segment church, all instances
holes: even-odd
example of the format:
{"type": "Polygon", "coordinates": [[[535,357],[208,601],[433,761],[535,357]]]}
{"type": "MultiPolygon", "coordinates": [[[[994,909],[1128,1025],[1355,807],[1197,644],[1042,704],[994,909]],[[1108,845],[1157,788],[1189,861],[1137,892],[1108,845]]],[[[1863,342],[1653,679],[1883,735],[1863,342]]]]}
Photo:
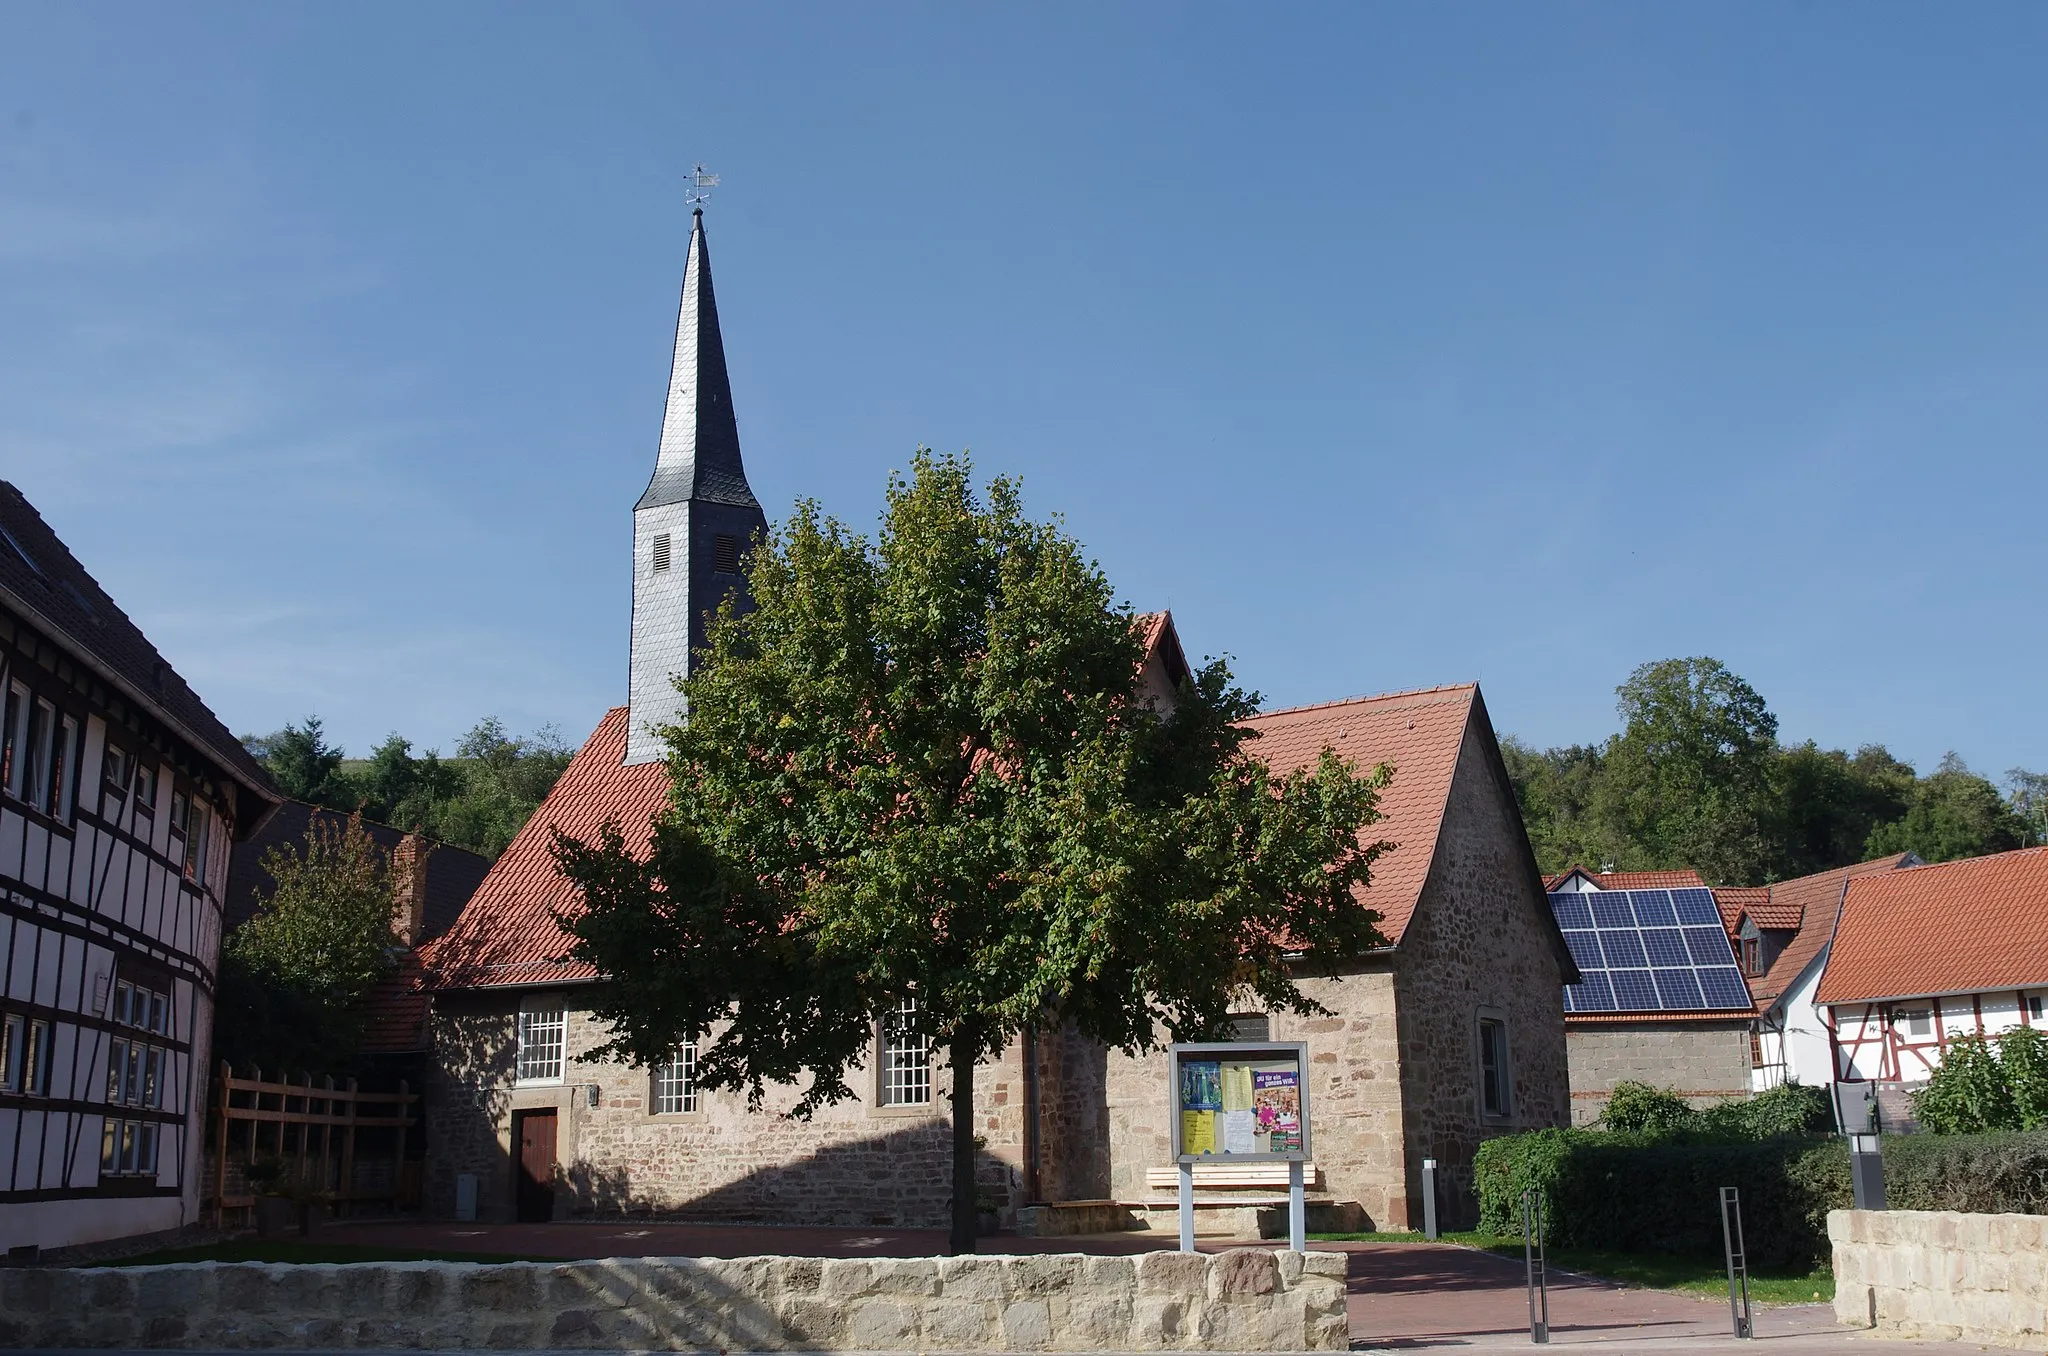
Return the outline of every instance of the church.
{"type": "MultiPolygon", "coordinates": [[[[554,830],[587,839],[612,820],[640,847],[668,792],[664,746],[654,730],[682,715],[673,675],[688,671],[709,611],[740,588],[742,552],[767,521],[744,472],[701,208],[693,216],[661,440],[651,480],[634,509],[628,704],[608,711],[451,927],[421,950],[421,987],[430,1002],[428,1211],[453,1218],[540,1220],[621,1216],[817,1225],[943,1227],[950,1191],[948,1073],[932,1048],[881,1023],[855,1097],[801,1121],[784,1115],[794,1091],[749,1110],[744,1096],[697,1087],[691,1045],[650,1070],[596,1056],[608,1033],[590,1014],[588,996],[603,977],[574,959],[556,917],[580,905],[549,851],[554,830]]],[[[1308,1042],[1315,1159],[1308,1177],[1313,1228],[1419,1228],[1423,1159],[1436,1159],[1445,1225],[1476,1220],[1470,1161],[1485,1137],[1570,1122],[1562,989],[1578,975],[1549,908],[1480,690],[1469,684],[1338,701],[1254,716],[1255,752],[1280,772],[1313,763],[1326,746],[1362,765],[1393,764],[1373,836],[1393,841],[1363,895],[1390,944],[1358,958],[1343,977],[1305,985],[1329,1015],[1242,1014],[1243,1038],[1308,1042]]],[[[1174,1226],[1165,1054],[1133,1058],[1051,1029],[1018,1039],[975,1075],[979,1206],[991,1225],[1049,1234],[1174,1226]]],[[[1247,1235],[1275,1228],[1286,1185],[1284,1164],[1197,1170],[1197,1214],[1203,1232],[1247,1235]]],[[[1170,614],[1145,617],[1143,687],[1167,700],[1188,671],[1170,614]]]]}

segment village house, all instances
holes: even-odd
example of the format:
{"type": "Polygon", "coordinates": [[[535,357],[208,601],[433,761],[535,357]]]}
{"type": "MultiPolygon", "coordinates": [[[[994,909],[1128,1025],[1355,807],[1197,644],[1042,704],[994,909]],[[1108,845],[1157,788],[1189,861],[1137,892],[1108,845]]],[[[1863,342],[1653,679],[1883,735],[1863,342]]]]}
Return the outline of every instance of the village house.
{"type": "Polygon", "coordinates": [[[255,832],[281,799],[262,770],[84,569],[15,487],[0,481],[0,687],[6,706],[0,737],[0,1092],[0,1244],[27,1252],[170,1230],[197,1221],[209,1045],[230,845],[255,832]]]}
{"type": "Polygon", "coordinates": [[[1584,977],[1567,993],[1565,1016],[1573,1124],[1586,1125],[1601,1119],[1615,1086],[1628,1080],[1673,1090],[1696,1107],[1750,1095],[1752,1004],[1727,936],[1728,920],[1713,891],[1694,870],[1595,872],[1576,867],[1547,881],[1551,907],[1584,977]]]}
{"type": "Polygon", "coordinates": [[[1962,1036],[1994,1037],[2013,1029],[2048,1025],[2048,848],[2032,848],[1936,864],[1905,866],[1852,879],[1845,891],[1830,953],[1819,976],[1813,1000],[1824,1013],[1835,1076],[1842,1084],[1869,1089],[1885,1129],[1910,1128],[1909,1094],[1937,1070],[1950,1043],[1962,1036]]]}
{"type": "MultiPolygon", "coordinates": [[[[619,1212],[781,1223],[934,1226],[946,1221],[950,1191],[946,1071],[923,1042],[881,1023],[855,1098],[800,1121],[783,1116],[795,1093],[774,1091],[763,1109],[695,1084],[693,1046],[648,1070],[597,1056],[609,1034],[588,1011],[597,973],[572,959],[557,917],[580,903],[549,851],[555,830],[587,840],[613,821],[638,848],[668,791],[657,726],[681,714],[671,675],[686,670],[705,612],[738,587],[740,549],[766,520],[744,477],[700,213],[692,228],[665,421],[655,473],[635,512],[629,704],[609,711],[451,927],[422,948],[422,992],[432,997],[428,1209],[457,1217],[547,1219],[619,1212]]],[[[1309,983],[1329,1017],[1242,1014],[1243,1038],[1308,1041],[1316,1160],[1311,1195],[1322,1218],[1360,1228],[1418,1224],[1422,1159],[1440,1161],[1446,1223],[1471,1222],[1470,1158],[1484,1137],[1568,1120],[1562,986],[1579,978],[1549,911],[1480,690],[1467,684],[1267,713],[1252,719],[1256,752],[1280,771],[1311,764],[1326,745],[1366,766],[1389,761],[1395,770],[1372,835],[1398,844],[1378,861],[1364,902],[1381,913],[1388,946],[1359,958],[1344,978],[1309,983]]],[[[1018,1039],[975,1075],[983,1204],[1001,1219],[1052,1232],[1149,1224],[1171,1198],[1164,1055],[1129,1058],[1055,1029],[1018,1039]]],[[[1277,1200],[1282,1177],[1200,1178],[1200,1205],[1211,1227],[1236,1231],[1277,1200]]],[[[1144,618],[1142,689],[1167,701],[1188,670],[1170,616],[1144,618]]]]}

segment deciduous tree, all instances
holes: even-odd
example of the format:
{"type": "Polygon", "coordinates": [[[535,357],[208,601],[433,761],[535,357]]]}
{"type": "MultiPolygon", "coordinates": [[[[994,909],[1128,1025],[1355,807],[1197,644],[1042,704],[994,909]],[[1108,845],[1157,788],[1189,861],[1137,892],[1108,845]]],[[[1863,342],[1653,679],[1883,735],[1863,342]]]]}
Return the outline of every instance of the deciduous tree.
{"type": "Polygon", "coordinates": [[[667,732],[674,791],[644,860],[627,851],[615,826],[594,843],[557,839],[558,858],[587,904],[569,923],[577,952],[610,979],[595,1008],[614,1025],[612,1052],[653,1064],[684,1039],[698,1039],[701,1082],[761,1096],[767,1084],[798,1084],[798,1115],[851,1095],[846,1077],[905,998],[916,1001],[909,1025],[945,1051],[952,1076],[953,1250],[972,1251],[975,1217],[974,1066],[1027,1027],[1058,1022],[1127,1052],[1225,1031],[1232,1009],[1320,1010],[1296,984],[1303,970],[1329,972],[1381,940],[1357,893],[1381,847],[1364,839],[1386,771],[1362,772],[1327,753],[1314,768],[1280,776],[1263,767],[1240,721],[1254,706],[1219,661],[1196,672],[1168,712],[1146,706],[1134,680],[1142,656],[1132,616],[1070,536],[1025,517],[1015,482],[998,479],[977,495],[966,459],[919,453],[910,479],[892,481],[877,540],[852,533],[808,503],[747,558],[754,611],[723,609],[700,668],[685,684],[689,716],[667,732]]]}

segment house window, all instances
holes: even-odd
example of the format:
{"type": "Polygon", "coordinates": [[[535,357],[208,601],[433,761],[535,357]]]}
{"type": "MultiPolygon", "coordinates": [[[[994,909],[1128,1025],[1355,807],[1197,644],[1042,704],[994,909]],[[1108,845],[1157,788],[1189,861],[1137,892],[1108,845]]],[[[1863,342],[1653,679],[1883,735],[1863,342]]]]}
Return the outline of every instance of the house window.
{"type": "Polygon", "coordinates": [[[2040,1021],[2044,1019],[2044,998],[2040,996],[2030,996],[2025,999],[2026,1008],[2029,1018],[2033,1021],[2040,1021]]]}
{"type": "Polygon", "coordinates": [[[210,812],[205,804],[193,801],[189,813],[189,831],[185,841],[183,872],[187,880],[203,886],[210,855],[210,812]]]}
{"type": "Polygon", "coordinates": [[[881,1098],[883,1105],[928,1105],[932,1101],[931,1044],[929,1037],[915,1029],[914,1020],[918,1010],[915,997],[903,999],[883,1023],[881,1098]]]}
{"type": "Polygon", "coordinates": [[[51,814],[67,822],[71,820],[75,807],[76,764],[79,752],[78,743],[78,722],[70,715],[61,716],[55,754],[55,766],[52,780],[54,795],[51,814]]]}
{"type": "Polygon", "coordinates": [[[695,1072],[697,1046],[693,1043],[686,1043],[677,1047],[668,1060],[656,1067],[654,1074],[654,1113],[666,1115],[692,1113],[699,1109],[695,1072]]]}
{"type": "Polygon", "coordinates": [[[667,533],[658,533],[652,538],[651,561],[651,569],[653,573],[667,572],[671,566],[671,535],[667,533]]]}
{"type": "Polygon", "coordinates": [[[1480,1090],[1481,1109],[1485,1116],[1491,1118],[1507,1118],[1511,1112],[1509,1054],[1507,1024],[1502,1018],[1481,1016],[1478,1023],[1480,1090]]]}
{"type": "Polygon", "coordinates": [[[168,1073],[169,1051],[143,1037],[165,1035],[170,1013],[169,995],[143,985],[120,980],[115,984],[112,1020],[133,1033],[116,1037],[109,1042],[105,1100],[110,1109],[103,1130],[101,1165],[102,1176],[152,1176],[157,1172],[159,1125],[155,1120],[119,1116],[118,1110],[153,1111],[162,1108],[168,1073]]]}
{"type": "Polygon", "coordinates": [[[54,1036],[52,1024],[46,1020],[29,1020],[26,1025],[22,1049],[19,1091],[25,1095],[45,1096],[49,1092],[54,1036]]]}
{"type": "Polygon", "coordinates": [[[559,1082],[564,1076],[565,1056],[566,1011],[564,999],[556,998],[532,1000],[521,1008],[517,1023],[516,1081],[521,1082],[559,1082]]]}
{"type": "Polygon", "coordinates": [[[133,770],[132,757],[124,750],[109,744],[103,755],[103,780],[105,794],[116,800],[117,808],[112,812],[116,817],[119,813],[118,805],[126,799],[133,770]]]}
{"type": "Polygon", "coordinates": [[[133,780],[134,792],[134,809],[139,813],[153,817],[155,811],[156,777],[153,769],[138,762],[135,767],[133,780]]]}
{"type": "Polygon", "coordinates": [[[56,726],[56,709],[48,700],[36,699],[28,711],[24,764],[24,784],[19,793],[26,802],[38,809],[49,811],[53,766],[53,757],[56,726]]]}
{"type": "Polygon", "coordinates": [[[18,797],[22,796],[24,764],[26,760],[28,712],[32,704],[29,692],[24,685],[17,682],[7,685],[3,726],[0,726],[0,784],[8,793],[18,797]]]}
{"type": "Polygon", "coordinates": [[[739,568],[740,549],[738,538],[730,535],[718,534],[714,540],[714,568],[717,573],[728,574],[738,573],[739,568]]]}
{"type": "Polygon", "coordinates": [[[1930,1009],[1915,1009],[1903,1013],[1908,1034],[1912,1036],[1927,1036],[1932,1034],[1932,1015],[1930,1009]]]}
{"type": "Polygon", "coordinates": [[[1744,918],[1738,937],[1738,956],[1742,974],[1751,977],[1760,976],[1763,972],[1760,934],[1753,920],[1744,918]]]}
{"type": "Polygon", "coordinates": [[[22,1050],[25,1033],[25,1020],[17,1014],[0,1014],[0,1092],[15,1093],[21,1074],[22,1050]]]}
{"type": "Polygon", "coordinates": [[[158,1166],[159,1124],[153,1121],[118,1120],[110,1119],[105,1122],[102,1144],[101,1170],[102,1176],[155,1176],[158,1166]]]}

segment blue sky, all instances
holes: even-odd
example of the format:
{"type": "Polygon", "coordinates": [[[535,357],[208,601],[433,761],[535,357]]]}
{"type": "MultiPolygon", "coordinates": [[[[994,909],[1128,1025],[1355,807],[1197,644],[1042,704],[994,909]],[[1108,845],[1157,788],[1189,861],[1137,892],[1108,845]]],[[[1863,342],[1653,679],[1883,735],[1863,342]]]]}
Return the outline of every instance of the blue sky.
{"type": "Polygon", "coordinates": [[[580,739],[625,689],[630,507],[652,470],[687,224],[681,185],[696,159],[725,176],[707,217],[747,462],[771,516],[807,493],[850,522],[872,522],[886,474],[922,442],[1022,476],[1034,512],[1060,512],[1134,604],[1172,607],[1191,652],[1222,653],[1275,705],[1479,678],[1499,727],[1543,744],[1595,739],[1614,729],[1613,688],[1646,659],[1715,654],[1765,694],[1789,739],[1885,743],[1926,770],[1950,748],[1987,773],[2046,766],[2048,210],[2048,7],[1845,5],[543,7],[358,5],[8,6],[0,10],[0,473],[18,485],[233,728],[260,731],[316,711],[352,751],[396,730],[443,749],[482,714],[580,739]]]}

